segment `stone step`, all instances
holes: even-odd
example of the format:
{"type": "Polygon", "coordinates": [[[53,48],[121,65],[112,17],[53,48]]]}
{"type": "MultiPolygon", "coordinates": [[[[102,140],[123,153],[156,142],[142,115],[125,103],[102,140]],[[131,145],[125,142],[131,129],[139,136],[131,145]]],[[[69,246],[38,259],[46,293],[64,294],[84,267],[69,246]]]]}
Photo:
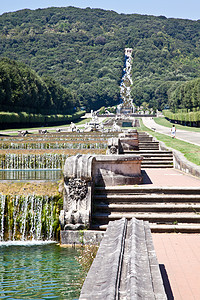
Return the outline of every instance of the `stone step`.
{"type": "Polygon", "coordinates": [[[157,202],[162,203],[175,202],[179,203],[190,202],[200,202],[200,194],[190,194],[192,195],[184,194],[176,194],[172,195],[168,194],[132,194],[116,195],[118,194],[111,195],[113,194],[95,194],[93,200],[94,202],[98,202],[103,201],[109,203],[124,203],[122,204],[129,203],[140,203],[144,204],[157,202]]]}
{"type": "Polygon", "coordinates": [[[130,219],[134,217],[140,220],[148,221],[151,223],[167,224],[186,223],[199,223],[200,225],[200,214],[197,214],[193,212],[189,213],[152,213],[130,212],[126,212],[116,213],[113,212],[109,213],[94,213],[92,217],[93,221],[98,221],[98,223],[101,223],[106,224],[110,221],[116,220],[120,219],[124,217],[128,219],[130,219]]]}
{"type": "Polygon", "coordinates": [[[149,152],[151,151],[124,151],[125,154],[131,154],[143,156],[145,158],[173,158],[173,156],[172,152],[167,152],[155,151],[149,152]]]}
{"type": "Polygon", "coordinates": [[[200,224],[181,223],[177,224],[170,225],[164,224],[157,224],[152,223],[148,224],[150,225],[151,232],[157,233],[155,232],[162,233],[166,233],[164,232],[173,233],[193,233],[200,233],[200,224]]]}
{"type": "Polygon", "coordinates": [[[127,186],[122,185],[120,186],[115,186],[99,187],[95,187],[95,193],[98,194],[108,194],[120,196],[120,197],[124,195],[126,198],[128,194],[131,195],[136,195],[140,194],[141,195],[145,194],[146,196],[154,194],[154,196],[159,194],[166,195],[195,195],[200,195],[200,187],[161,187],[159,186],[151,187],[143,185],[138,186],[126,185],[127,186]]]}
{"type": "Polygon", "coordinates": [[[140,142],[144,142],[142,141],[148,142],[149,141],[153,141],[153,137],[140,136],[138,137],[139,141],[140,142]]]}
{"type": "Polygon", "coordinates": [[[191,212],[196,213],[200,212],[200,204],[192,203],[188,204],[188,203],[158,203],[152,203],[148,204],[140,203],[135,204],[131,203],[132,204],[117,203],[119,204],[113,203],[104,203],[100,202],[102,203],[96,203],[95,206],[95,210],[99,212],[150,212],[148,213],[154,212],[158,213],[163,212],[170,212],[168,213],[177,212],[191,212]]]}
{"type": "Polygon", "coordinates": [[[143,146],[139,145],[139,150],[147,150],[147,149],[151,151],[154,150],[159,150],[159,145],[155,145],[143,146]]]}
{"type": "Polygon", "coordinates": [[[139,148],[143,148],[146,149],[146,148],[148,149],[151,148],[149,149],[154,148],[158,148],[159,146],[159,144],[157,143],[139,143],[139,148]]]}
{"type": "Polygon", "coordinates": [[[169,164],[169,165],[173,164],[173,160],[169,160],[169,158],[161,160],[159,158],[157,159],[149,159],[147,158],[142,161],[143,166],[145,163],[145,165],[150,164],[148,165],[152,165],[156,164],[154,165],[160,165],[158,164],[162,165],[169,164]]]}
{"type": "MultiPolygon", "coordinates": [[[[151,231],[151,232],[156,233],[172,233],[170,232],[177,233],[200,233],[200,224],[194,224],[196,223],[190,224],[192,223],[188,223],[170,224],[172,225],[167,224],[163,224],[149,223],[151,231]]],[[[97,230],[105,231],[106,230],[108,225],[106,224],[93,224],[92,227],[93,228],[97,230]]]]}
{"type": "Polygon", "coordinates": [[[141,165],[143,169],[146,168],[144,169],[149,168],[173,168],[173,164],[161,164],[163,165],[159,164],[154,164],[148,163],[150,164],[146,163],[145,165],[145,163],[141,165]]]}
{"type": "Polygon", "coordinates": [[[150,154],[170,154],[168,153],[172,154],[172,151],[157,150],[150,151],[148,150],[131,150],[130,152],[135,154],[139,153],[150,154]]]}
{"type": "Polygon", "coordinates": [[[143,143],[139,142],[139,147],[142,147],[140,148],[145,147],[149,147],[147,148],[154,147],[158,147],[159,145],[159,143],[157,142],[141,142],[143,143]]]}

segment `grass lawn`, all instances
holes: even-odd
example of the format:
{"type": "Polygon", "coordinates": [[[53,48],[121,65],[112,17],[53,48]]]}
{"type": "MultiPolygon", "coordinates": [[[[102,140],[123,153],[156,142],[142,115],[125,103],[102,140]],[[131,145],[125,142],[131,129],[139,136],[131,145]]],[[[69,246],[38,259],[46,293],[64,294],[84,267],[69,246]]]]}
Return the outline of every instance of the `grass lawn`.
{"type": "MultiPolygon", "coordinates": [[[[168,121],[166,118],[162,117],[156,117],[154,118],[153,118],[156,123],[163,126],[171,128],[174,123],[168,121]]],[[[200,128],[192,127],[185,126],[177,124],[175,124],[177,129],[183,130],[187,131],[200,132],[200,128]]]]}
{"type": "Polygon", "coordinates": [[[142,131],[146,131],[147,132],[151,135],[156,138],[160,141],[164,142],[166,146],[174,149],[179,151],[184,154],[184,155],[187,159],[189,161],[196,164],[196,165],[200,165],[200,146],[194,145],[190,143],[185,142],[178,139],[173,139],[169,136],[155,132],[145,126],[144,125],[142,121],[143,120],[140,120],[141,128],[142,131]]]}

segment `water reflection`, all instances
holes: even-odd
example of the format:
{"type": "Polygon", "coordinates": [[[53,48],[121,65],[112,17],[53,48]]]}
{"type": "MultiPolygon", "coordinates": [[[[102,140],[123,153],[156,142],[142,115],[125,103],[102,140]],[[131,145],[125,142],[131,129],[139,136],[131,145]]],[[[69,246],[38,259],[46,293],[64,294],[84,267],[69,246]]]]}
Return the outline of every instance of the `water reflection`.
{"type": "Polygon", "coordinates": [[[80,267],[73,256],[77,255],[76,250],[72,249],[61,248],[57,245],[51,244],[28,246],[1,246],[0,242],[0,299],[67,299],[71,300],[79,297],[80,290],[79,281],[80,267]]]}

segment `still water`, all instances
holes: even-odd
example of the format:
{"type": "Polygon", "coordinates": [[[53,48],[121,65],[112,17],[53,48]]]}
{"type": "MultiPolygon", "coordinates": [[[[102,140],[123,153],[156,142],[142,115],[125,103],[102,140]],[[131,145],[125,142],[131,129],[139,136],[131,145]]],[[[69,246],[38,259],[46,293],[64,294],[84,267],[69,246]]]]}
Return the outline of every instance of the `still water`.
{"type": "Polygon", "coordinates": [[[80,267],[75,258],[77,254],[76,249],[66,248],[62,248],[55,244],[46,243],[42,244],[26,243],[14,243],[9,242],[5,243],[0,243],[0,299],[56,299],[67,300],[78,299],[80,292],[80,267]]]}

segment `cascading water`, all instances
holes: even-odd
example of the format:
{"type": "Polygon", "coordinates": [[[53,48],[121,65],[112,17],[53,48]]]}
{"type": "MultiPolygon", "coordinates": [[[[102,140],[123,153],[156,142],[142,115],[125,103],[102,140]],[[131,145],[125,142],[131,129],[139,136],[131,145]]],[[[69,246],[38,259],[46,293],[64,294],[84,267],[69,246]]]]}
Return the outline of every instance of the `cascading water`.
{"type": "Polygon", "coordinates": [[[5,204],[5,200],[6,196],[4,195],[2,195],[0,203],[0,241],[3,241],[4,235],[4,216],[5,204]]]}
{"type": "Polygon", "coordinates": [[[28,240],[53,240],[59,225],[58,219],[59,213],[59,200],[57,197],[39,196],[32,195],[26,196],[7,196],[0,194],[0,241],[9,240],[14,240],[12,241],[21,240],[21,241],[28,240]]]}
{"type": "Polygon", "coordinates": [[[117,113],[123,113],[125,114],[134,112],[134,108],[133,101],[131,97],[131,86],[133,83],[131,76],[132,68],[132,55],[131,57],[132,49],[130,48],[126,48],[125,51],[125,66],[123,70],[123,75],[120,86],[120,94],[122,102],[117,108],[117,113]]]}
{"type": "Polygon", "coordinates": [[[63,154],[58,154],[54,153],[52,154],[48,153],[42,154],[12,154],[6,153],[8,154],[1,154],[0,157],[0,161],[1,169],[10,170],[8,169],[12,170],[25,169],[23,170],[32,169],[61,169],[63,166],[65,161],[68,156],[69,155],[63,154]]]}

